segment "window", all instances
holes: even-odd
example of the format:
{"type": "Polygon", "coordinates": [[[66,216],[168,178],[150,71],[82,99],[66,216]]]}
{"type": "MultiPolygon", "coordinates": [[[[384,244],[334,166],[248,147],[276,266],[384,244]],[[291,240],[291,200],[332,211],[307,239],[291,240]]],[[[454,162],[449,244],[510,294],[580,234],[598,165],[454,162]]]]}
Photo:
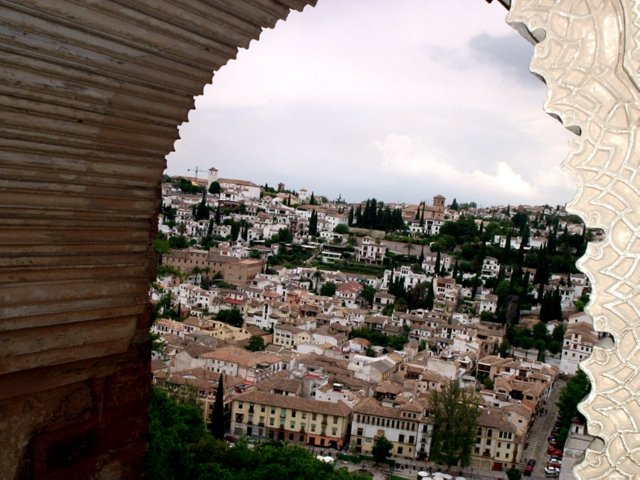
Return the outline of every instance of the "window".
{"type": "Polygon", "coordinates": [[[397,450],[397,454],[400,455],[403,453],[403,447],[398,447],[397,450]]]}
{"type": "Polygon", "coordinates": [[[398,440],[400,443],[404,443],[404,434],[400,434],[398,438],[398,440]]]}

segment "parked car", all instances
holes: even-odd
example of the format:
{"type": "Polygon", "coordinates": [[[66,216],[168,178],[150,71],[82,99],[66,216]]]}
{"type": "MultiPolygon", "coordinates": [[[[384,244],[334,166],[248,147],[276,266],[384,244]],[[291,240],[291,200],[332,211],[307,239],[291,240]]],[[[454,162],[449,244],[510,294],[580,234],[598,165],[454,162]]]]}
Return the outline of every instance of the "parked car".
{"type": "Polygon", "coordinates": [[[553,467],[545,467],[544,471],[546,476],[549,477],[558,477],[560,473],[560,469],[553,467]]]}
{"type": "Polygon", "coordinates": [[[563,456],[563,451],[555,447],[551,446],[548,447],[547,454],[548,454],[555,457],[562,458],[563,456]]]}
{"type": "Polygon", "coordinates": [[[526,466],[525,467],[524,471],[524,475],[529,476],[531,475],[535,466],[536,462],[536,460],[534,459],[529,459],[526,466]]]}

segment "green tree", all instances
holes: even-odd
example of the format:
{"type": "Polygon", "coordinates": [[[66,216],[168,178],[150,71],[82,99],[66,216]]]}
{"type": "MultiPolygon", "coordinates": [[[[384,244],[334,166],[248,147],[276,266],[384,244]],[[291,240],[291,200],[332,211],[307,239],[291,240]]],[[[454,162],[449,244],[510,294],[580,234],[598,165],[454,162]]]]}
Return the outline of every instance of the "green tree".
{"type": "Polygon", "coordinates": [[[366,300],[370,307],[373,305],[374,298],[377,291],[375,288],[369,285],[364,285],[362,290],[360,294],[361,297],[366,300]]]}
{"type": "Polygon", "coordinates": [[[206,434],[206,430],[198,409],[195,405],[187,404],[177,405],[163,391],[154,387],[151,391],[150,406],[148,423],[149,433],[149,443],[145,458],[146,477],[160,480],[187,479],[194,469],[193,460],[193,452],[199,442],[206,434]]]}
{"type": "Polygon", "coordinates": [[[246,480],[268,478],[312,479],[335,480],[370,480],[370,476],[359,473],[350,473],[344,468],[337,469],[334,465],[318,461],[312,453],[303,448],[278,442],[266,441],[251,445],[243,438],[239,439],[231,449],[225,441],[214,439],[205,426],[197,408],[192,405],[178,405],[158,389],[153,387],[149,415],[149,442],[145,460],[145,477],[156,480],[246,480]]]}
{"type": "Polygon", "coordinates": [[[334,232],[340,234],[348,234],[349,232],[349,227],[345,224],[339,224],[334,228],[334,232]]]}
{"type": "Polygon", "coordinates": [[[540,340],[546,343],[549,339],[549,336],[546,324],[542,322],[540,322],[533,326],[532,333],[534,340],[540,340]]]}
{"type": "Polygon", "coordinates": [[[372,453],[375,463],[382,463],[386,461],[390,454],[393,445],[384,435],[377,438],[376,439],[372,448],[372,453]]]}
{"type": "Polygon", "coordinates": [[[166,238],[164,234],[158,232],[158,233],[154,242],[154,249],[157,254],[161,255],[169,252],[171,248],[169,241],[166,238]]]}
{"type": "Polygon", "coordinates": [[[508,480],[521,480],[522,476],[522,471],[514,467],[514,468],[509,469],[507,472],[506,471],[508,480]]]}
{"type": "Polygon", "coordinates": [[[584,418],[577,408],[579,402],[588,395],[590,388],[590,383],[588,378],[582,370],[578,370],[576,374],[570,378],[560,392],[559,397],[556,403],[559,412],[562,412],[560,430],[556,440],[562,445],[566,439],[567,434],[573,419],[577,417],[584,422],[584,418]]]}
{"type": "Polygon", "coordinates": [[[564,338],[564,335],[566,331],[565,327],[561,324],[557,324],[552,333],[552,338],[554,341],[563,342],[564,338]]]}
{"type": "Polygon", "coordinates": [[[220,310],[215,318],[222,322],[226,323],[235,327],[242,327],[243,322],[243,318],[241,312],[236,308],[220,310]]]}
{"type": "Polygon", "coordinates": [[[212,435],[215,439],[222,440],[225,432],[224,415],[224,393],[223,374],[220,375],[213,407],[210,426],[212,435]]]}
{"type": "Polygon", "coordinates": [[[435,462],[445,464],[449,466],[458,465],[462,467],[469,466],[471,459],[471,454],[476,443],[477,425],[480,414],[479,401],[475,393],[462,389],[456,380],[447,384],[442,391],[435,390],[431,392],[430,402],[434,425],[430,459],[435,462]]]}
{"type": "Polygon", "coordinates": [[[265,346],[265,343],[263,337],[259,335],[252,335],[249,340],[245,348],[246,350],[253,351],[260,351],[264,350],[265,346]]]}
{"type": "Polygon", "coordinates": [[[311,214],[308,225],[309,235],[313,236],[317,236],[318,232],[318,218],[315,209],[313,209],[311,214]]]}
{"type": "Polygon", "coordinates": [[[169,238],[169,244],[170,248],[175,249],[183,249],[188,248],[189,245],[187,240],[185,236],[183,235],[179,235],[177,236],[173,236],[169,238]]]}
{"type": "Polygon", "coordinates": [[[195,206],[194,217],[196,221],[202,220],[205,219],[209,219],[210,213],[209,208],[206,203],[204,196],[203,195],[203,199],[195,206]]]}
{"type": "Polygon", "coordinates": [[[334,282],[328,281],[323,284],[320,290],[320,295],[325,296],[331,296],[335,295],[336,290],[337,286],[334,282]]]}
{"type": "Polygon", "coordinates": [[[219,182],[217,181],[215,181],[210,184],[208,189],[208,193],[213,194],[220,194],[222,190],[219,182]]]}

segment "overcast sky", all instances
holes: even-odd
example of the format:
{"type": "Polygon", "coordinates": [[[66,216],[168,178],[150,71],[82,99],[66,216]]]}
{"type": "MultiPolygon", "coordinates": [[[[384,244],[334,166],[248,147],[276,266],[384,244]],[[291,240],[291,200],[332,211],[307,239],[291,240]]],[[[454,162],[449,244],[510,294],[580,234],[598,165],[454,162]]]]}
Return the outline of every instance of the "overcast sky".
{"type": "Polygon", "coordinates": [[[559,170],[573,135],[541,110],[547,93],[544,84],[527,71],[533,47],[505,23],[506,10],[496,2],[490,5],[481,0],[318,0],[318,6],[291,13],[288,20],[267,31],[217,73],[180,130],[181,138],[168,158],[168,175],[187,174],[187,169],[216,167],[222,177],[239,178],[274,186],[280,182],[293,189],[305,188],[333,199],[340,194],[351,203],[373,197],[389,202],[418,202],[440,193],[459,202],[475,201],[484,206],[499,204],[564,204],[573,197],[574,180],[559,170]]]}

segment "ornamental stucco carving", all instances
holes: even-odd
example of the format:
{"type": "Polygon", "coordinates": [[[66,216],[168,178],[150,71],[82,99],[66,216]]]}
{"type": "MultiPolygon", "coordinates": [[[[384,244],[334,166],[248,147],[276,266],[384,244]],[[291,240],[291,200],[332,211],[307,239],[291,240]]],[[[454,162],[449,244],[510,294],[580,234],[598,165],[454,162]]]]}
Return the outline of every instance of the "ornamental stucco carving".
{"type": "Polygon", "coordinates": [[[592,390],[580,407],[588,421],[589,432],[601,438],[587,450],[584,461],[573,470],[577,479],[640,479],[640,248],[640,179],[637,174],[640,155],[637,134],[640,115],[639,93],[640,77],[640,2],[629,0],[515,0],[506,21],[522,33],[537,42],[530,69],[544,79],[549,87],[544,109],[578,134],[564,165],[577,177],[577,194],[569,206],[570,211],[581,215],[590,227],[601,228],[607,233],[604,241],[590,245],[579,266],[589,277],[594,287],[588,310],[598,331],[609,333],[614,340],[604,340],[581,366],[591,380],[592,390]]]}

